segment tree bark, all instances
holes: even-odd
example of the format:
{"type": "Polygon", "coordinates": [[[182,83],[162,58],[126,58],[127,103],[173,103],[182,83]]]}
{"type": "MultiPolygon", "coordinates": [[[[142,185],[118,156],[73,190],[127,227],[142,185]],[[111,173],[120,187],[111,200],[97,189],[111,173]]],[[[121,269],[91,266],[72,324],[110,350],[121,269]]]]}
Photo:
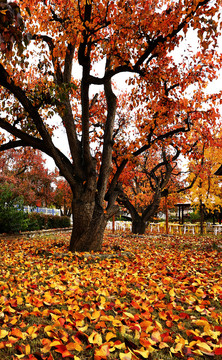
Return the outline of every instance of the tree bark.
{"type": "Polygon", "coordinates": [[[139,218],[132,220],[132,233],[135,234],[145,234],[146,226],[146,221],[145,223],[141,217],[137,217],[139,218]]]}
{"type": "Polygon", "coordinates": [[[87,251],[97,251],[101,250],[104,232],[107,223],[107,219],[101,206],[94,202],[87,202],[80,200],[73,200],[72,208],[73,212],[73,228],[70,242],[69,251],[73,252],[78,251],[82,252],[87,251]]]}

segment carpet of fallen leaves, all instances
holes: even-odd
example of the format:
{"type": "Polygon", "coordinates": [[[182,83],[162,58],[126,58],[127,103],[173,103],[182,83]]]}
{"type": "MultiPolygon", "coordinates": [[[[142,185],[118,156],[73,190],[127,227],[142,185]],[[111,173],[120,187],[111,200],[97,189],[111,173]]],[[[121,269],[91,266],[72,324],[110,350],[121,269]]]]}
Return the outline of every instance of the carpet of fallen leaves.
{"type": "Polygon", "coordinates": [[[125,360],[144,359],[207,359],[212,357],[222,360],[222,242],[220,238],[181,236],[134,237],[129,234],[114,236],[106,233],[103,250],[100,254],[78,253],[74,254],[67,252],[69,234],[30,238],[13,238],[0,240],[0,359],[39,359],[43,360],[64,359],[84,360],[117,359],[125,360]]]}

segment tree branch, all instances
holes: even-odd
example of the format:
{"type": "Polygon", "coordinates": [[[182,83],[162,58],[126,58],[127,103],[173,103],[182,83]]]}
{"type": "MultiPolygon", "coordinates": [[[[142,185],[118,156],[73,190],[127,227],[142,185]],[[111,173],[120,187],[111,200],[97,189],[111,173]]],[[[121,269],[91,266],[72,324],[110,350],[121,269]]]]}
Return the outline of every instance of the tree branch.
{"type": "MultiPolygon", "coordinates": [[[[0,118],[0,127],[21,140],[17,140],[9,141],[6,143],[1,145],[0,147],[0,151],[8,150],[13,148],[22,147],[27,147],[29,146],[35,149],[38,149],[54,159],[55,160],[52,154],[47,146],[45,146],[45,142],[42,140],[25,133],[21,130],[10,124],[2,118],[0,118]]],[[[55,147],[55,150],[62,159],[63,163],[70,169],[72,169],[72,165],[68,158],[55,147]]]]}
{"type": "Polygon", "coordinates": [[[113,138],[113,130],[116,111],[116,101],[117,99],[115,95],[112,90],[111,80],[105,84],[104,89],[105,87],[105,92],[108,110],[107,115],[107,119],[105,124],[104,137],[103,147],[102,154],[102,159],[99,178],[97,187],[98,191],[98,197],[100,204],[104,198],[107,186],[109,175],[111,170],[110,165],[112,161],[113,138]]]}

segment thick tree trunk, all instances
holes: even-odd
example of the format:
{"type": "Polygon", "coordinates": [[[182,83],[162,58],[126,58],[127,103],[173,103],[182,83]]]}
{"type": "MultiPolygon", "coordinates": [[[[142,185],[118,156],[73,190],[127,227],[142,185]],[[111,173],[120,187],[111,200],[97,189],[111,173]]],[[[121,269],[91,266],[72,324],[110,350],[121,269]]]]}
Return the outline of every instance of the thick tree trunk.
{"type": "Polygon", "coordinates": [[[132,221],[132,233],[135,234],[144,234],[146,229],[146,222],[144,222],[142,218],[138,218],[133,220],[132,221]]]}
{"type": "Polygon", "coordinates": [[[97,251],[101,250],[104,232],[107,222],[104,212],[103,208],[94,202],[86,202],[79,200],[78,201],[74,200],[73,203],[73,228],[70,242],[69,251],[73,252],[78,251],[82,252],[87,251],[97,251]]]}

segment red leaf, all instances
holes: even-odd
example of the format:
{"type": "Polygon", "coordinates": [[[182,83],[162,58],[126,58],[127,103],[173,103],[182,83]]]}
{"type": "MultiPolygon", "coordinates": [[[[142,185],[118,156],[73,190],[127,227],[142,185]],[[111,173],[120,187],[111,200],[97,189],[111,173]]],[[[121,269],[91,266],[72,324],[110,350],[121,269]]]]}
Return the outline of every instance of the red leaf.
{"type": "Polygon", "coordinates": [[[215,355],[222,355],[222,347],[220,348],[216,348],[214,351],[215,355]]]}
{"type": "Polygon", "coordinates": [[[58,321],[60,322],[61,326],[64,326],[65,322],[65,319],[63,318],[59,318],[58,321]]]}
{"type": "Polygon", "coordinates": [[[61,353],[63,358],[66,357],[73,357],[73,356],[67,349],[65,345],[59,345],[58,347],[57,345],[55,351],[61,353]]]}
{"type": "Polygon", "coordinates": [[[179,314],[179,317],[183,319],[189,319],[190,317],[190,315],[186,313],[183,313],[183,312],[179,314]]]}

